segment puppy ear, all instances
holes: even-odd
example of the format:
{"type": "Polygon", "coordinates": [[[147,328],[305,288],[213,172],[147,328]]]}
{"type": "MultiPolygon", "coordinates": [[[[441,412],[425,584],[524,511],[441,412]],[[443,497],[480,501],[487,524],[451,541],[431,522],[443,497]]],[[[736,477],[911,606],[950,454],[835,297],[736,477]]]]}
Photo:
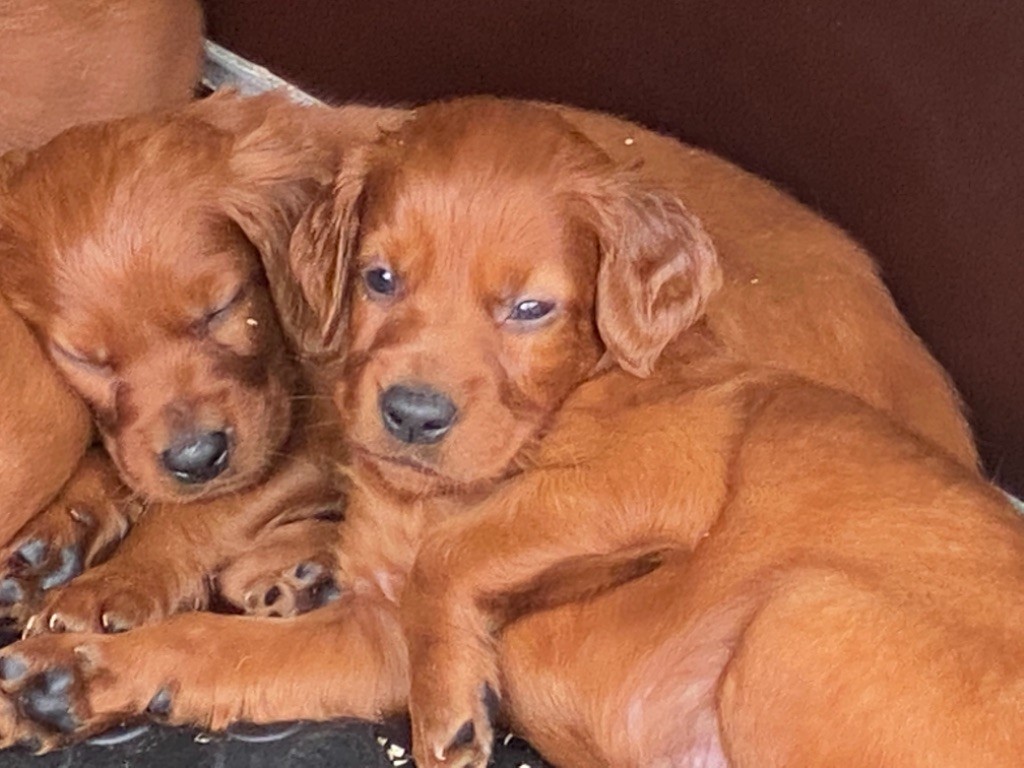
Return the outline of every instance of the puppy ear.
{"type": "Polygon", "coordinates": [[[190,114],[228,137],[228,179],[215,204],[237,225],[259,253],[277,313],[287,336],[299,352],[316,352],[317,318],[304,300],[305,287],[296,284],[289,261],[289,246],[298,225],[320,241],[329,236],[329,191],[338,163],[338,145],[329,134],[314,127],[322,124],[320,107],[295,104],[285,94],[273,92],[254,97],[242,97],[232,94],[216,94],[190,108],[190,114]]]}
{"type": "Polygon", "coordinates": [[[303,215],[291,238],[288,263],[289,276],[280,283],[295,286],[289,295],[278,296],[278,302],[286,331],[304,354],[312,356],[335,355],[341,350],[341,332],[344,318],[348,271],[352,254],[358,246],[360,209],[364,185],[363,163],[357,158],[347,163],[332,188],[324,191],[319,198],[303,215]]]}
{"type": "Polygon", "coordinates": [[[721,284],[722,277],[715,248],[699,221],[674,194],[641,181],[632,171],[619,171],[599,192],[590,196],[601,253],[597,284],[596,311],[598,330],[608,350],[623,369],[639,377],[649,376],[666,345],[700,318],[708,300],[721,284]]]}
{"type": "Polygon", "coordinates": [[[220,203],[257,249],[265,262],[286,259],[289,240],[300,215],[323,188],[330,184],[338,164],[338,150],[328,137],[310,127],[318,122],[305,113],[323,108],[292,103],[283,93],[273,92],[256,97],[214,96],[194,108],[194,115],[230,136],[229,165],[230,180],[220,203]]]}

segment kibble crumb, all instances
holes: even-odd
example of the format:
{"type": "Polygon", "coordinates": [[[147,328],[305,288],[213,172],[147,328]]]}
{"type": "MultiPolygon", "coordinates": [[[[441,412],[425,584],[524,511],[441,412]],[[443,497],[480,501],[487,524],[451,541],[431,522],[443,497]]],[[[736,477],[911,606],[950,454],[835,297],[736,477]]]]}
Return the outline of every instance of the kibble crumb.
{"type": "Polygon", "coordinates": [[[405,749],[401,746],[394,743],[387,747],[386,753],[388,758],[392,760],[397,758],[401,758],[405,756],[405,749]]]}

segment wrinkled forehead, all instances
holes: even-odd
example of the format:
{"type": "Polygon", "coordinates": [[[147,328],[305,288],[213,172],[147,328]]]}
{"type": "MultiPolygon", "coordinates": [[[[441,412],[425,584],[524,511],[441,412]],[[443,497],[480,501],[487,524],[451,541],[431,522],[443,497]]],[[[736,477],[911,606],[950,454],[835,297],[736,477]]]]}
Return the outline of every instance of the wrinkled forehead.
{"type": "Polygon", "coordinates": [[[536,282],[566,293],[591,267],[580,244],[581,231],[569,215],[565,197],[544,175],[503,173],[454,164],[450,167],[397,169],[370,180],[360,253],[364,261],[380,260],[407,277],[452,288],[469,284],[486,291],[511,294],[536,282]]]}

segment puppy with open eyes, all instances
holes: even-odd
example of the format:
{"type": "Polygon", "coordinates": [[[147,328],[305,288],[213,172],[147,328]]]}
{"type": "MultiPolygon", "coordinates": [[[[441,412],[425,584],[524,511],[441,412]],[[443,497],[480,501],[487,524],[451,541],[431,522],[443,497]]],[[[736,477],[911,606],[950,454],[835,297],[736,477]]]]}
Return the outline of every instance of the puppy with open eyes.
{"type": "MultiPolygon", "coordinates": [[[[916,371],[934,408],[892,400],[880,411],[856,339],[837,332],[858,327],[877,350],[920,349],[892,312],[867,262],[829,247],[846,241],[781,198],[720,164],[701,212],[723,253],[721,257],[689,206],[635,169],[623,169],[553,110],[488,99],[433,105],[344,165],[333,188],[306,212],[292,239],[290,277],[313,325],[306,340],[339,360],[326,374],[345,431],[349,506],[335,546],[342,597],[329,607],[282,623],[192,612],[115,636],[70,633],[28,638],[0,657],[6,734],[58,744],[145,711],[152,701],[170,722],[220,727],[235,720],[382,716],[412,706],[417,761],[423,765],[483,766],[489,753],[491,703],[558,765],[1016,765],[1021,748],[1021,590],[1024,532],[1009,505],[976,475],[970,444],[942,375],[929,363],[916,371]],[[816,333],[847,340],[844,388],[816,376],[811,349],[790,344],[816,333]],[[752,205],[741,216],[710,191],[744,189],[752,205]],[[791,244],[774,252],[742,246],[761,222],[760,246],[791,244]],[[747,287],[754,262],[764,295],[747,287]]],[[[698,154],[690,162],[709,181],[716,163],[698,154]]]]}
{"type": "MultiPolygon", "coordinates": [[[[27,157],[9,177],[9,194],[0,209],[0,291],[41,340],[68,384],[90,407],[106,450],[89,454],[63,492],[59,503],[27,525],[9,547],[0,589],[31,632],[50,630],[119,630],[208,602],[210,575],[232,557],[243,554],[264,566],[277,555],[297,567],[304,553],[317,548],[339,514],[340,495],[319,463],[332,461],[330,430],[301,427],[334,423],[333,409],[311,396],[280,319],[301,326],[302,310],[282,276],[291,229],[317,190],[329,183],[343,148],[369,140],[391,115],[387,110],[304,108],[275,93],[251,100],[220,94],[181,110],[71,129],[27,157]],[[141,506],[122,503],[129,493],[151,506],[114,557],[59,590],[54,588],[118,543],[141,506]],[[259,530],[265,538],[254,550],[253,535],[259,530]],[[293,524],[312,515],[329,518],[293,524]]],[[[249,608],[258,613],[288,613],[326,583],[328,563],[313,560],[269,601],[251,595],[249,608]]]]}

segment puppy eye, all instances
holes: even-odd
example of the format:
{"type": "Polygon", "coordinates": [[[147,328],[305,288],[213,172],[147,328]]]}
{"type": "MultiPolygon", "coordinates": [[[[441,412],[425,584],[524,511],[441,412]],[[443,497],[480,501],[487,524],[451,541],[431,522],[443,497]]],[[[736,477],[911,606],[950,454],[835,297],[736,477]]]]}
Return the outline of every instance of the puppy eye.
{"type": "Polygon", "coordinates": [[[113,368],[109,361],[100,359],[95,359],[76,351],[67,348],[55,342],[51,344],[52,349],[67,361],[71,363],[83,371],[94,375],[107,376],[113,372],[113,368]]]}
{"type": "Polygon", "coordinates": [[[529,299],[517,303],[511,310],[507,319],[511,321],[520,322],[533,322],[542,319],[550,314],[555,306],[553,302],[544,301],[529,299]]]}
{"type": "Polygon", "coordinates": [[[363,274],[363,281],[367,288],[371,293],[383,296],[390,296],[394,295],[397,289],[397,276],[389,269],[382,267],[376,267],[365,270],[363,274]]]}
{"type": "Polygon", "coordinates": [[[208,326],[224,318],[230,314],[240,302],[244,296],[244,289],[240,289],[232,295],[230,299],[214,309],[208,310],[204,315],[201,322],[203,326],[208,326]]]}

